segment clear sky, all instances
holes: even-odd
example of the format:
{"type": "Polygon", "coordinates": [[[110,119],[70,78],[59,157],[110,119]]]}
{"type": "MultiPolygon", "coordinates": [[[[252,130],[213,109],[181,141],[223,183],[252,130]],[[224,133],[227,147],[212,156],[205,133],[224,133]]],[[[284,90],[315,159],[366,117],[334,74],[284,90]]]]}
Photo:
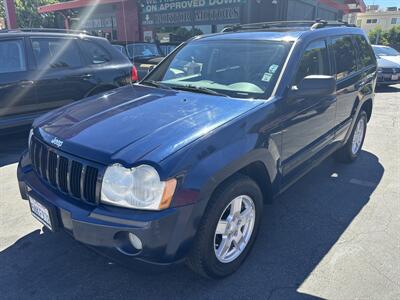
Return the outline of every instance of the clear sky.
{"type": "Polygon", "coordinates": [[[364,2],[366,5],[370,5],[375,4],[380,6],[380,8],[395,6],[400,7],[400,0],[364,0],[364,2]]]}

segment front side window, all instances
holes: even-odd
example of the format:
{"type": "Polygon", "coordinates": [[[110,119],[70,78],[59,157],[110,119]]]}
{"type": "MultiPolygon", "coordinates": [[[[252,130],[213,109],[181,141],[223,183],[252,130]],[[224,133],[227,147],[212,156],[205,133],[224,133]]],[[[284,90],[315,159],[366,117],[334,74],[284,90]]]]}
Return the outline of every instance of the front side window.
{"type": "Polygon", "coordinates": [[[49,68],[53,69],[66,68],[74,68],[81,67],[82,65],[80,53],[76,46],[76,42],[74,39],[62,38],[31,38],[32,45],[35,58],[39,69],[45,69],[49,68]]]}
{"type": "Polygon", "coordinates": [[[356,35],[355,40],[358,46],[359,51],[359,55],[361,67],[369,66],[370,65],[375,63],[374,54],[371,48],[371,47],[365,37],[361,36],[357,36],[356,35]]]}
{"type": "Polygon", "coordinates": [[[25,56],[24,45],[22,40],[5,40],[0,42],[0,73],[8,73],[26,71],[26,63],[25,56]]]}
{"type": "Polygon", "coordinates": [[[158,56],[162,56],[158,48],[155,44],[138,43],[136,44],[129,44],[126,46],[128,54],[128,55],[131,59],[137,57],[145,57],[158,56]]]}
{"type": "Polygon", "coordinates": [[[296,76],[295,81],[295,85],[299,84],[301,80],[310,75],[330,75],[330,69],[329,65],[328,54],[326,44],[324,40],[319,40],[321,41],[316,41],[311,43],[307,48],[304,53],[299,66],[296,76]]]}
{"type": "Polygon", "coordinates": [[[155,71],[148,76],[147,80],[156,81],[174,88],[191,87],[212,90],[232,97],[247,98],[266,98],[270,95],[278,77],[292,43],[288,42],[274,41],[234,40],[203,41],[199,40],[189,43],[163,61],[155,71]]]}
{"type": "Polygon", "coordinates": [[[351,37],[347,36],[333,39],[332,44],[333,52],[335,57],[336,67],[336,75],[337,81],[349,75],[357,70],[357,61],[356,52],[351,37]]]}
{"type": "Polygon", "coordinates": [[[105,49],[93,42],[87,40],[83,40],[81,41],[82,43],[83,49],[89,60],[91,64],[100,64],[105,63],[110,61],[111,59],[110,55],[107,53],[105,49]]]}

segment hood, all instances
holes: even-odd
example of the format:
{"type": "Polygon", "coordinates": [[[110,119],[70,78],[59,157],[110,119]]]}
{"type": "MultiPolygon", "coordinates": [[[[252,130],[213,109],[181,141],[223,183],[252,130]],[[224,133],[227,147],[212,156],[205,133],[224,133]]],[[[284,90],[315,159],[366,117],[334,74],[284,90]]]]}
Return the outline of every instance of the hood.
{"type": "MultiPolygon", "coordinates": [[[[400,62],[398,63],[395,62],[391,60],[389,60],[380,56],[377,60],[378,67],[383,68],[399,68],[400,66],[400,62]]],[[[384,56],[387,57],[391,57],[389,56],[384,56]]]]}
{"type": "Polygon", "coordinates": [[[171,90],[167,90],[137,85],[117,89],[101,96],[95,96],[68,106],[53,111],[36,120],[34,124],[34,133],[50,144],[55,137],[59,140],[60,150],[87,159],[106,164],[113,162],[120,162],[126,165],[130,165],[137,161],[148,161],[159,162],[173,153],[225,123],[264,102],[260,100],[233,99],[226,97],[171,90]]]}
{"type": "Polygon", "coordinates": [[[382,56],[381,54],[380,58],[385,60],[388,61],[395,63],[400,65],[400,55],[396,56],[382,56]]]}

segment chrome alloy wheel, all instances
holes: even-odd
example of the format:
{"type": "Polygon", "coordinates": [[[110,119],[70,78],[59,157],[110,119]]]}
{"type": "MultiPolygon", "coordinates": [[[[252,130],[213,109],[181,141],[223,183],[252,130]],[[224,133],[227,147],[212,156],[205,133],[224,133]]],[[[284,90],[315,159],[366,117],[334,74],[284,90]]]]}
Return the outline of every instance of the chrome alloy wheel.
{"type": "Polygon", "coordinates": [[[355,132],[353,137],[351,150],[353,155],[356,155],[360,148],[363,140],[365,128],[365,122],[364,118],[360,118],[356,126],[355,132]]]}
{"type": "Polygon", "coordinates": [[[243,252],[251,237],[254,227],[256,214],[254,201],[248,195],[241,195],[232,200],[227,206],[219,219],[214,236],[214,250],[218,260],[223,263],[228,263],[234,260],[243,252]]]}

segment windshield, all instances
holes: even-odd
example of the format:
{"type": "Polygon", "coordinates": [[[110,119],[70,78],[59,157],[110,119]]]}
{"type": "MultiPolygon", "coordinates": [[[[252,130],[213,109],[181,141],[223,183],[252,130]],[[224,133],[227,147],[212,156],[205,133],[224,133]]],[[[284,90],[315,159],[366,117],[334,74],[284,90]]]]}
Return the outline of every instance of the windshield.
{"type": "Polygon", "coordinates": [[[126,46],[128,53],[128,57],[132,58],[140,56],[161,56],[161,55],[158,48],[155,44],[129,44],[126,46]]]}
{"type": "Polygon", "coordinates": [[[390,47],[381,47],[373,46],[373,49],[376,55],[379,56],[399,56],[400,54],[399,52],[394,49],[390,47]]]}
{"type": "Polygon", "coordinates": [[[187,87],[201,89],[208,89],[228,96],[242,98],[269,98],[291,45],[290,42],[242,40],[220,40],[218,41],[195,41],[187,44],[165,60],[147,77],[146,81],[158,82],[163,85],[173,88],[187,87]]]}

